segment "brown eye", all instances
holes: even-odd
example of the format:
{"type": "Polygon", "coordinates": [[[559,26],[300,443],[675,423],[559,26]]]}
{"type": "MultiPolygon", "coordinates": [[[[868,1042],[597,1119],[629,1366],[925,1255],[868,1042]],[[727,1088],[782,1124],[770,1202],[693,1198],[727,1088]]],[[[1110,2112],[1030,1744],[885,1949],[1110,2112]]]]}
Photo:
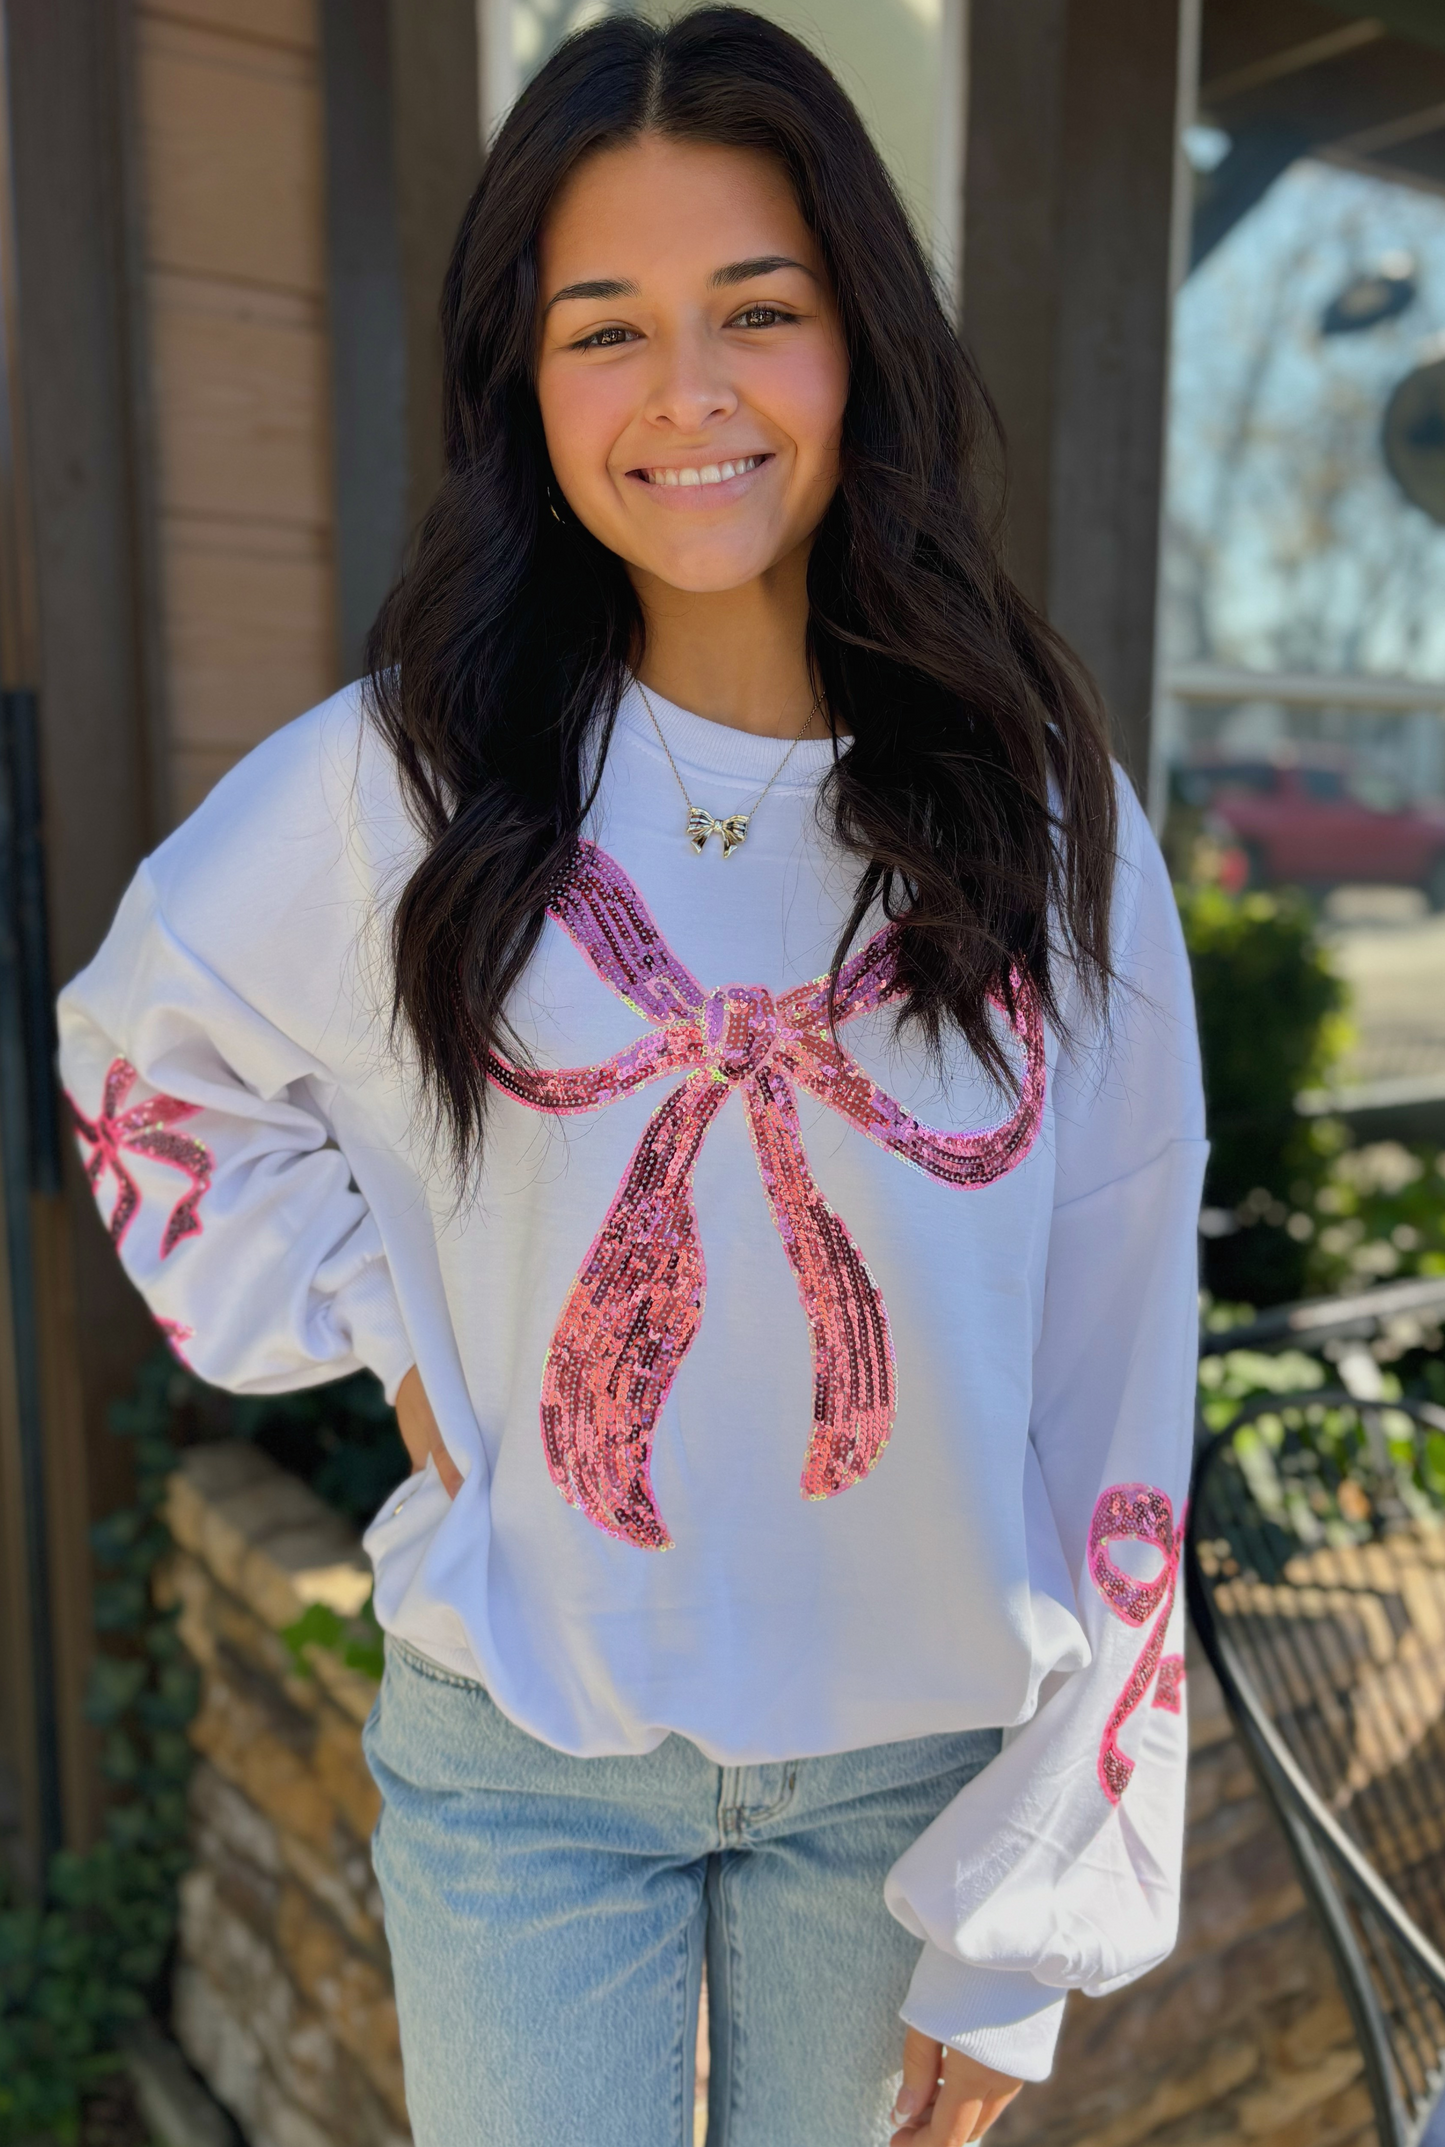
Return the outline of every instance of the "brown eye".
{"type": "Polygon", "coordinates": [[[625,342],[636,339],[635,332],[619,326],[611,326],[595,332],[574,344],[572,348],[579,350],[616,347],[625,342]]]}
{"type": "Polygon", "coordinates": [[[791,322],[794,316],[774,306],[759,304],[747,308],[734,317],[734,324],[750,328],[765,328],[773,325],[791,322]]]}

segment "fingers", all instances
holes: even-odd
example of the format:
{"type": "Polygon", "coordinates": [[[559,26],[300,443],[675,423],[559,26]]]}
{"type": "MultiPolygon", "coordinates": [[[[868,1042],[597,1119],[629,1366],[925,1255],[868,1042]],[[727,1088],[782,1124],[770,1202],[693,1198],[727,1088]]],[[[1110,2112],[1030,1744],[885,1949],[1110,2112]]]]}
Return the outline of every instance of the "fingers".
{"type": "Polygon", "coordinates": [[[941,2078],[942,2045],[909,2026],[905,2035],[903,2059],[903,2081],[895,2103],[894,2120],[903,2128],[916,2127],[933,2103],[941,2078]]]}
{"type": "Polygon", "coordinates": [[[905,2048],[904,2086],[894,2111],[902,2127],[894,2136],[892,2147],[966,2147],[981,2139],[1018,2093],[1022,2083],[954,2050],[944,2049],[910,2029],[905,2048]],[[926,2095],[918,2097],[926,2081],[926,2095]]]}
{"type": "Polygon", "coordinates": [[[454,1500],[461,1488],[463,1479],[444,1444],[439,1431],[433,1422],[431,1438],[430,1452],[440,1478],[449,1498],[454,1500]]]}
{"type": "Polygon", "coordinates": [[[399,1385],[394,1404],[399,1429],[414,1471],[423,1470],[430,1455],[449,1498],[455,1499],[463,1480],[444,1444],[417,1367],[412,1365],[399,1385]]]}
{"type": "Polygon", "coordinates": [[[432,1413],[417,1368],[414,1364],[406,1373],[398,1386],[394,1406],[398,1427],[414,1470],[424,1468],[429,1448],[429,1428],[432,1422],[432,1413]]]}

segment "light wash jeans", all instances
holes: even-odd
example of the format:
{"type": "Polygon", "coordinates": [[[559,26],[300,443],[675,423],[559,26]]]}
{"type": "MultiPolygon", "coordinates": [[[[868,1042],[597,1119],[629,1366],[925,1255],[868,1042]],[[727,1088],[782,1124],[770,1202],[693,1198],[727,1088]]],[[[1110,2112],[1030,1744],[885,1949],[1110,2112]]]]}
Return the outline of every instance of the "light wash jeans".
{"type": "Polygon", "coordinates": [[[883,1906],[883,1879],[892,1862],[1001,1746],[997,1729],[945,1735],[792,1762],[720,1768],[679,1735],[645,1756],[573,1758],[529,1736],[498,1711],[484,1690],[391,1641],[382,1691],[364,1735],[367,1758],[384,1800],[373,1849],[396,1980],[408,2101],[417,2147],[693,2147],[694,2047],[704,1956],[707,1964],[711,2050],[709,2147],[883,2147],[900,2074],[903,2027],[898,2014],[920,1947],[883,1906]]]}

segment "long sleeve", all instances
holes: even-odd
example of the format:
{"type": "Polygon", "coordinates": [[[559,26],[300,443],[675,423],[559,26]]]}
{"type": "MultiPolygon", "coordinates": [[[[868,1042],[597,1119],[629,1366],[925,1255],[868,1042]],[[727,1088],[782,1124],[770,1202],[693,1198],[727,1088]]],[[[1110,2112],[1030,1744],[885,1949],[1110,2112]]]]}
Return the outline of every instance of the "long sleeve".
{"type": "Polygon", "coordinates": [[[1131,791],[1121,785],[1123,829],[1114,903],[1115,987],[1106,1036],[1063,1052],[1054,1080],[1055,1199],[1034,1365],[1024,1498],[1029,1540],[1042,1546],[1035,1571],[1050,1577],[1066,1567],[1084,1647],[1045,1680],[1032,1718],[1006,1733],[1002,1753],[951,1802],[891,1871],[887,1892],[891,1911],[926,1943],[902,2014],[909,2023],[992,2066],[1028,2080],[1048,2076],[1068,1990],[1100,1996],[1140,1976],[1169,1953],[1177,1932],[1186,1755],[1183,1592],[1178,1577],[1190,1466],[1197,1336],[1196,1227],[1204,1160],[1203,1113],[1187,961],[1164,865],[1131,791]]]}
{"type": "Polygon", "coordinates": [[[392,1395],[413,1358],[377,1228],[322,1115],[326,1070],[186,947],[163,916],[153,872],[142,866],[97,957],[60,997],[60,1065],[87,1173],[116,1251],[177,1354],[203,1378],[236,1391],[260,1394],[304,1387],[368,1366],[392,1395]]]}

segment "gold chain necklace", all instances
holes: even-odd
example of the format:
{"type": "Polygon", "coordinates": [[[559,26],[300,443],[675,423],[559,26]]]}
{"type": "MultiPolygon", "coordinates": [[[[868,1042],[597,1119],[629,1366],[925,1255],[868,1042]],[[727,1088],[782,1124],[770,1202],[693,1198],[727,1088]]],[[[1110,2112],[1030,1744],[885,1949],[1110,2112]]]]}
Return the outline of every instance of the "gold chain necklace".
{"type": "Polygon", "coordinates": [[[645,688],[635,679],[635,683],[684,800],[686,811],[685,832],[695,854],[702,854],[710,837],[715,833],[721,840],[724,861],[745,842],[749,823],[780,776],[818,711],[816,699],[774,771],[748,810],[720,819],[691,800],[645,688]]]}

